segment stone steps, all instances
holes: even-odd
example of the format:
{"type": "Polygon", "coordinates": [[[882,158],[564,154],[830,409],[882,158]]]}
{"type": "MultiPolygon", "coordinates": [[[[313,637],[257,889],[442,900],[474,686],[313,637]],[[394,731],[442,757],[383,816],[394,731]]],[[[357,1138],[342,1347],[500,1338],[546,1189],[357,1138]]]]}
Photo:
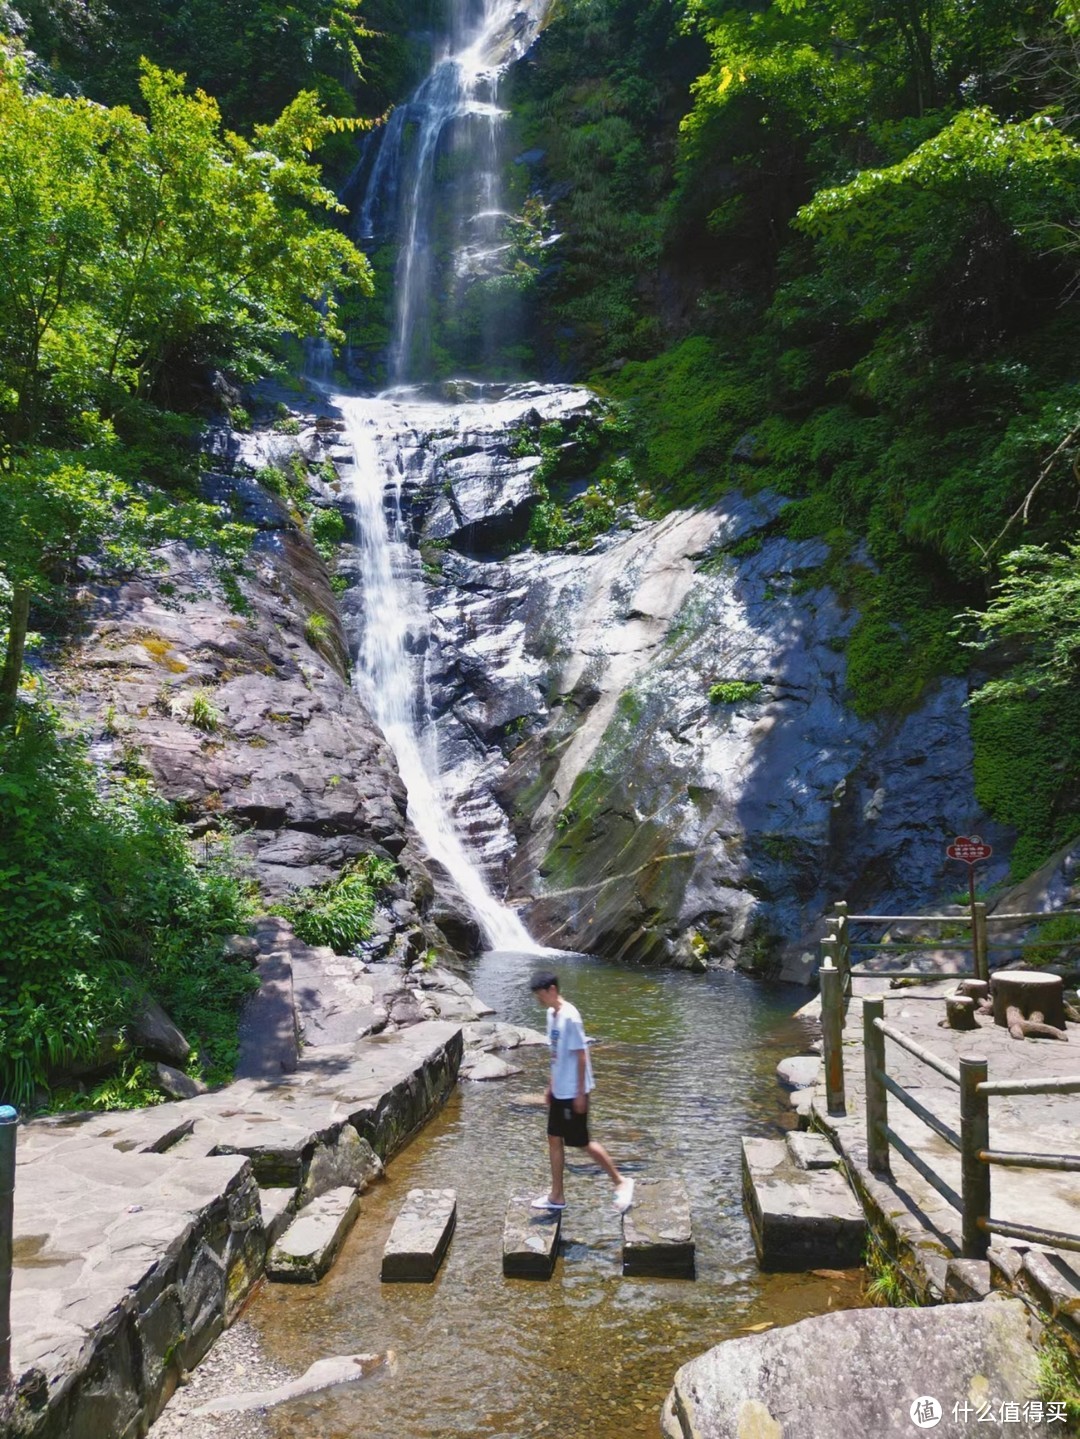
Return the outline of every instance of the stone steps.
{"type": "Polygon", "coordinates": [[[787,1141],[746,1137],[742,1138],[743,1196],[761,1269],[798,1273],[821,1267],[852,1268],[861,1264],[867,1237],[866,1223],[862,1208],[839,1169],[839,1159],[826,1137],[809,1133],[788,1134],[787,1141]]]}
{"type": "Polygon", "coordinates": [[[504,1223],[502,1265],[505,1278],[549,1279],[553,1274],[559,1250],[562,1211],[532,1210],[530,1197],[513,1197],[509,1202],[504,1223]]]}

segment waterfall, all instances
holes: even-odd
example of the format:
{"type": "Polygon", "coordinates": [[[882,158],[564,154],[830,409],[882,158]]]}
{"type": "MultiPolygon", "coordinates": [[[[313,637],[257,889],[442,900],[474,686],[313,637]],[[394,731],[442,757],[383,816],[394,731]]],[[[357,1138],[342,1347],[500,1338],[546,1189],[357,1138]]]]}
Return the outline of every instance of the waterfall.
{"type": "MultiPolygon", "coordinates": [[[[427,78],[390,119],[375,150],[369,148],[367,184],[354,223],[360,241],[395,233],[399,245],[388,369],[392,385],[429,378],[438,223],[437,166],[449,147],[458,157],[449,237],[450,275],[458,274],[497,253],[504,217],[499,207],[498,76],[533,40],[549,0],[453,0],[450,33],[427,78]]],[[[429,622],[416,553],[411,547],[401,509],[406,450],[418,432],[460,423],[463,408],[406,398],[400,392],[381,398],[338,397],[357,467],[354,491],[360,541],[362,618],[357,644],[355,684],[393,749],[408,792],[410,817],[433,859],[445,868],[475,915],[492,948],[541,953],[516,914],[494,897],[480,868],[456,830],[441,783],[437,735],[428,700],[425,667],[429,622]]]]}
{"type": "Polygon", "coordinates": [[[398,242],[392,334],[387,360],[390,385],[430,379],[434,322],[441,308],[456,305],[461,281],[485,272],[508,247],[503,238],[507,217],[499,206],[500,123],[506,114],[498,105],[499,81],[507,66],[528,49],[548,8],[549,0],[453,0],[450,33],[428,76],[409,99],[394,111],[371,158],[366,184],[353,229],[361,243],[392,235],[398,242]],[[440,194],[438,167],[445,162],[454,177],[448,194],[440,194]],[[443,271],[439,271],[439,253],[449,254],[443,271]]]}
{"type": "Polygon", "coordinates": [[[340,396],[339,400],[356,464],[354,494],[360,541],[363,622],[355,670],[355,686],[392,747],[409,796],[409,815],[432,857],[445,868],[479,921],[490,948],[541,953],[514,912],[496,900],[453,825],[439,779],[437,737],[427,708],[424,666],[428,618],[414,549],[409,544],[401,506],[400,430],[388,423],[390,406],[386,400],[340,396]]]}

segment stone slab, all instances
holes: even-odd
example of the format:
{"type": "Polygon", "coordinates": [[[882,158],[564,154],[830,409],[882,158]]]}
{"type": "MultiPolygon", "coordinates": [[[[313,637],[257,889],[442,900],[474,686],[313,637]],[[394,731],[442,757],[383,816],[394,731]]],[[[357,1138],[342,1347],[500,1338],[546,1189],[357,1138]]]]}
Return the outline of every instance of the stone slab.
{"type": "Polygon", "coordinates": [[[861,1206],[839,1170],[803,1170],[795,1165],[783,1141],[743,1137],[742,1144],[743,1194],[760,1267],[769,1271],[801,1272],[820,1267],[845,1268],[860,1265],[866,1242],[866,1222],[861,1206]]]}
{"type": "Polygon", "coordinates": [[[414,1189],[409,1191],[385,1245],[380,1276],[384,1282],[430,1282],[434,1280],[449,1246],[456,1222],[456,1195],[453,1189],[414,1189]]]}
{"type": "Polygon", "coordinates": [[[835,1169],[839,1163],[839,1156],[827,1137],[818,1133],[799,1131],[787,1133],[786,1144],[791,1158],[797,1168],[805,1170],[822,1170],[835,1169]]]}
{"type": "MultiPolygon", "coordinates": [[[[993,1297],[979,1304],[951,1304],[922,1309],[870,1309],[838,1311],[761,1334],[728,1340],[684,1366],[676,1373],[674,1388],[664,1409],[663,1432],[667,1439],[815,1439],[909,1439],[918,1432],[911,1406],[922,1396],[933,1396],[942,1407],[940,1434],[1008,1433],[1014,1426],[998,1424],[1003,1402],[1019,1403],[1038,1397],[1038,1365],[1024,1305],[1018,1300],[993,1297]],[[980,1402],[990,1402],[994,1423],[979,1423],[980,1402]],[[968,1415],[955,1420],[952,1404],[968,1404],[968,1415]]],[[[1017,1432],[1030,1432],[1028,1424],[1016,1424],[1017,1432]]]]}
{"type": "Polygon", "coordinates": [[[627,1275],[694,1277],[695,1253],[689,1196],[685,1183],[679,1178],[636,1181],[633,1207],[622,1216],[623,1244],[623,1273],[627,1275]]]}
{"type": "Polygon", "coordinates": [[[559,1250],[562,1215],[560,1211],[545,1211],[531,1209],[531,1197],[512,1197],[508,1205],[504,1226],[502,1263],[504,1277],[549,1279],[554,1270],[559,1250]]]}
{"type": "Polygon", "coordinates": [[[354,1189],[343,1185],[322,1195],[300,1210],[269,1254],[266,1267],[268,1278],[278,1282],[317,1282],[328,1272],[359,1212],[360,1200],[354,1189]]]}
{"type": "Polygon", "coordinates": [[[291,1220],[295,1211],[296,1191],[290,1188],[261,1188],[258,1192],[263,1225],[268,1246],[272,1248],[291,1220]]]}

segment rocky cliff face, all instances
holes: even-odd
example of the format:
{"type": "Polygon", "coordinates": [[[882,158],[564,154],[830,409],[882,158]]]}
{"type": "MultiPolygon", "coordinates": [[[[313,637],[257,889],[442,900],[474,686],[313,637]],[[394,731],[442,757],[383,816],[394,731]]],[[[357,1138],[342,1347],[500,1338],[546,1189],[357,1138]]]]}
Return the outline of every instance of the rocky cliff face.
{"type": "MultiPolygon", "coordinates": [[[[209,555],[175,543],[160,551],[161,569],[151,577],[85,585],[76,597],[81,621],[55,678],[91,732],[93,757],[103,765],[147,774],[198,835],[229,826],[266,897],[336,878],[345,865],[368,850],[399,860],[404,878],[391,894],[392,926],[411,933],[414,950],[431,940],[420,921],[432,888],[406,817],[407,797],[388,746],[348,682],[348,645],[327,569],[289,505],[253,478],[258,468],[296,453],[313,464],[341,454],[334,421],[310,419],[299,436],[241,436],[223,429],[211,438],[215,468],[204,479],[206,494],[257,529],[244,574],[227,594],[209,555]],[[313,629],[311,615],[325,618],[313,629]]],[[[323,506],[345,503],[325,464],[322,478],[310,477],[312,497],[323,506]]]]}
{"type": "MultiPolygon", "coordinates": [[[[546,943],[628,959],[689,964],[736,962],[764,972],[806,979],[813,961],[806,950],[824,908],[836,897],[885,910],[909,909],[964,882],[945,865],[944,845],[953,834],[975,828],[993,834],[973,800],[965,682],[946,679],[912,715],[871,721],[858,718],[845,701],[843,645],[855,619],[813,575],[825,558],[823,545],[789,540],[775,522],[785,503],[779,496],[733,494],[714,509],[647,523],[630,517],[582,553],[540,554],[521,546],[532,505],[528,459],[513,460],[509,433],[494,425],[439,453],[438,438],[409,496],[418,547],[438,561],[428,566],[434,628],[428,673],[449,791],[494,880],[525,904],[532,932],[546,943]]],[[[564,413],[575,421],[588,414],[588,398],[580,392],[564,413]]],[[[548,391],[537,390],[532,403],[543,418],[548,391]]]]}

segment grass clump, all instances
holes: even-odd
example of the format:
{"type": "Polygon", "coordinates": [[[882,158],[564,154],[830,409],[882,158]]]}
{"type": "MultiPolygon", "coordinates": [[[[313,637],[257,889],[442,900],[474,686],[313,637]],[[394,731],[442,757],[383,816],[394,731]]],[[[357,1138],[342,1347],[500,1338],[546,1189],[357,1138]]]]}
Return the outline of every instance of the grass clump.
{"type": "Polygon", "coordinates": [[[330,621],[324,613],[316,611],[309,614],[304,624],[303,631],[305,639],[310,646],[322,653],[329,642],[331,632],[330,621]]]}
{"type": "Polygon", "coordinates": [[[390,861],[369,854],[361,857],[335,882],[297,892],[281,910],[305,944],[330,946],[337,953],[348,953],[369,936],[379,892],[394,879],[395,869],[390,861]]]}
{"type": "Polygon", "coordinates": [[[726,704],[747,703],[756,700],[764,687],[761,682],[752,682],[735,680],[717,682],[710,686],[708,694],[710,704],[726,704]]]}

